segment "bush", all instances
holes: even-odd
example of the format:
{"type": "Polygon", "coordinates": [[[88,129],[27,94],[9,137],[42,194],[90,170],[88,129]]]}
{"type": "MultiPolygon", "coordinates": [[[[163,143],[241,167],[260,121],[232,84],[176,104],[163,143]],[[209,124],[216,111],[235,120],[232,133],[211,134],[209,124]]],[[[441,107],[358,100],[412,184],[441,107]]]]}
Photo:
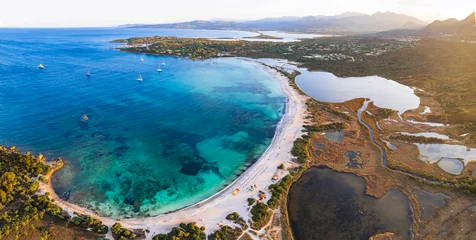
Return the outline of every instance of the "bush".
{"type": "Polygon", "coordinates": [[[226,219],[231,221],[235,223],[236,224],[240,225],[242,228],[242,230],[246,230],[248,227],[248,226],[242,217],[236,212],[229,214],[226,217],[226,219]]]}
{"type": "Polygon", "coordinates": [[[326,124],[320,125],[308,125],[304,126],[305,130],[308,132],[319,132],[327,130],[336,129],[342,129],[345,127],[345,123],[341,122],[337,122],[337,123],[326,124]]]}
{"type": "Polygon", "coordinates": [[[295,140],[293,144],[293,148],[292,148],[291,152],[293,156],[297,157],[297,162],[300,163],[305,163],[309,158],[308,149],[309,137],[308,135],[304,135],[304,136],[295,140]]]}
{"type": "Polygon", "coordinates": [[[256,200],[253,198],[249,198],[247,199],[248,203],[248,206],[250,206],[254,204],[256,200]]]}
{"type": "Polygon", "coordinates": [[[180,227],[174,227],[169,233],[165,234],[159,234],[154,236],[152,240],[205,240],[206,238],[206,234],[204,233],[205,229],[205,227],[200,227],[194,222],[186,224],[184,223],[180,223],[180,227]]]}
{"type": "Polygon", "coordinates": [[[74,226],[86,229],[91,227],[93,231],[97,233],[103,234],[107,233],[108,229],[108,227],[101,223],[103,222],[98,219],[94,218],[88,215],[84,215],[80,214],[81,215],[75,216],[68,223],[69,226],[74,226]]]}
{"type": "Polygon", "coordinates": [[[227,240],[238,239],[241,235],[243,233],[242,229],[241,229],[238,227],[233,228],[229,226],[221,226],[221,228],[208,236],[208,239],[211,240],[227,240]]]}
{"type": "Polygon", "coordinates": [[[292,182],[292,176],[289,174],[282,179],[279,183],[270,185],[269,188],[272,194],[270,199],[269,199],[267,203],[268,205],[271,209],[275,209],[278,205],[282,197],[283,193],[285,193],[291,184],[292,182]]]}
{"type": "Polygon", "coordinates": [[[123,226],[119,223],[115,223],[112,227],[111,230],[114,236],[120,239],[132,239],[136,237],[136,236],[134,233],[127,229],[122,227],[123,226]]]}
{"type": "Polygon", "coordinates": [[[252,222],[253,220],[251,227],[256,230],[260,230],[263,227],[269,222],[271,217],[271,213],[267,205],[261,202],[258,202],[257,204],[253,206],[250,212],[252,215],[252,222]]]}

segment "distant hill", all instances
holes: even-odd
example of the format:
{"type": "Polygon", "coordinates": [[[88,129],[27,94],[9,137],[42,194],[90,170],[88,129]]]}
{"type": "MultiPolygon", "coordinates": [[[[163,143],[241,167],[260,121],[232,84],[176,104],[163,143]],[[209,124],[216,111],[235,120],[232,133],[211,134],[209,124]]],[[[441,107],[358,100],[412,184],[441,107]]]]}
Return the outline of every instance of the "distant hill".
{"type": "Polygon", "coordinates": [[[384,37],[408,37],[431,38],[441,38],[457,40],[476,40],[476,15],[474,12],[464,19],[460,21],[454,18],[442,21],[437,20],[426,26],[422,27],[418,25],[406,25],[400,29],[396,29],[369,34],[369,36],[384,37]]]}
{"type": "Polygon", "coordinates": [[[261,31],[271,30],[297,32],[320,33],[360,33],[386,31],[394,29],[404,28],[408,27],[414,29],[420,27],[424,27],[426,23],[414,17],[390,12],[380,12],[370,15],[353,12],[347,12],[342,14],[333,16],[317,16],[295,17],[291,16],[275,18],[267,18],[249,21],[213,21],[197,20],[195,21],[167,24],[134,25],[130,27],[151,28],[167,28],[190,29],[236,30],[261,31]]]}
{"type": "Polygon", "coordinates": [[[466,18],[460,21],[459,21],[454,18],[442,21],[437,20],[427,26],[422,30],[422,34],[427,35],[437,35],[448,34],[467,35],[476,34],[476,15],[474,12],[466,18]]]}

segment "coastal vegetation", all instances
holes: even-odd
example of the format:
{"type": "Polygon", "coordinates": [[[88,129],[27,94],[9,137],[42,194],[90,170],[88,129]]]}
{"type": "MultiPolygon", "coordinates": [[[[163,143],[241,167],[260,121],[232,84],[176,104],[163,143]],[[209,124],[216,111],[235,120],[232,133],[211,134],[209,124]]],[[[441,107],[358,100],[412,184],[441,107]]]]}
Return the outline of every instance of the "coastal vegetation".
{"type": "Polygon", "coordinates": [[[68,225],[74,227],[78,227],[88,229],[90,229],[95,232],[102,234],[106,234],[108,230],[108,227],[102,224],[102,221],[88,215],[80,214],[78,214],[72,218],[68,223],[68,225]]]}
{"type": "Polygon", "coordinates": [[[252,220],[251,227],[252,229],[259,230],[265,226],[270,220],[272,215],[271,211],[265,203],[261,202],[257,202],[252,208],[250,212],[252,216],[251,218],[252,220]]]}
{"type": "Polygon", "coordinates": [[[203,227],[198,226],[195,222],[190,222],[192,223],[181,223],[178,227],[174,227],[169,233],[165,234],[160,234],[153,236],[153,240],[206,240],[205,227],[201,226],[203,227]]]}
{"type": "MultiPolygon", "coordinates": [[[[17,238],[25,237],[28,228],[35,227],[44,217],[48,216],[54,220],[60,222],[64,222],[68,221],[68,226],[75,227],[82,229],[90,229],[97,233],[105,234],[108,229],[101,221],[90,216],[82,215],[74,216],[73,218],[50,200],[49,193],[39,194],[38,191],[40,181],[46,181],[45,176],[53,169],[46,164],[46,160],[43,155],[34,156],[30,153],[22,154],[15,147],[7,148],[0,145],[0,239],[13,234],[17,238]]],[[[39,228],[42,238],[46,239],[52,233],[46,228],[39,228]]],[[[56,164],[62,164],[61,159],[56,164]]]]}
{"type": "Polygon", "coordinates": [[[241,226],[241,229],[244,230],[248,229],[248,226],[244,220],[237,212],[233,212],[233,213],[227,215],[226,218],[226,219],[231,221],[236,224],[241,226]]]}
{"type": "Polygon", "coordinates": [[[253,198],[249,198],[247,199],[248,203],[248,206],[254,205],[253,204],[257,201],[253,198]]]}
{"type": "Polygon", "coordinates": [[[210,234],[208,237],[209,240],[228,240],[237,239],[242,235],[243,231],[243,230],[238,227],[234,227],[234,228],[227,225],[224,225],[220,227],[220,229],[210,234]]]}
{"type": "Polygon", "coordinates": [[[294,141],[293,146],[291,151],[292,155],[296,157],[296,161],[299,163],[304,163],[309,159],[308,146],[310,138],[310,136],[308,135],[303,135],[302,137],[298,138],[294,141]]]}
{"type": "Polygon", "coordinates": [[[240,40],[232,40],[228,41],[218,40],[188,38],[166,37],[147,37],[143,38],[137,38],[123,39],[112,41],[118,43],[128,43],[119,49],[122,51],[163,55],[188,57],[192,59],[205,59],[217,57],[232,56],[244,55],[247,51],[253,51],[257,48],[269,48],[271,44],[260,42],[251,42],[240,40]]]}
{"type": "Polygon", "coordinates": [[[282,197],[288,190],[288,189],[292,182],[292,176],[288,174],[278,183],[270,185],[269,188],[271,192],[271,198],[267,201],[267,205],[272,209],[278,208],[277,207],[282,199],[282,197]]]}
{"type": "Polygon", "coordinates": [[[136,236],[137,235],[133,232],[125,228],[123,228],[121,224],[116,222],[112,227],[111,230],[114,238],[120,240],[130,239],[134,239],[136,236]]]}
{"type": "Polygon", "coordinates": [[[217,240],[225,240],[238,239],[243,233],[245,231],[249,228],[247,224],[244,220],[237,212],[234,212],[227,215],[226,219],[231,221],[235,224],[241,226],[241,227],[236,226],[234,227],[226,225],[221,225],[219,229],[208,235],[208,239],[217,240]]]}
{"type": "Polygon", "coordinates": [[[12,233],[20,237],[22,228],[30,224],[30,222],[41,219],[45,213],[53,215],[59,215],[62,211],[48,200],[48,195],[34,196],[39,186],[38,178],[52,169],[44,163],[44,156],[35,157],[29,153],[23,155],[13,147],[9,149],[0,146],[0,238],[12,233]]]}
{"type": "MultiPolygon", "coordinates": [[[[275,210],[283,200],[287,193],[293,181],[293,176],[290,174],[288,174],[278,183],[270,185],[269,189],[271,193],[271,196],[267,203],[259,202],[253,206],[250,212],[252,216],[251,228],[258,230],[265,226],[270,220],[272,215],[272,210],[275,210]]],[[[305,168],[300,168],[301,173],[305,168]]]]}

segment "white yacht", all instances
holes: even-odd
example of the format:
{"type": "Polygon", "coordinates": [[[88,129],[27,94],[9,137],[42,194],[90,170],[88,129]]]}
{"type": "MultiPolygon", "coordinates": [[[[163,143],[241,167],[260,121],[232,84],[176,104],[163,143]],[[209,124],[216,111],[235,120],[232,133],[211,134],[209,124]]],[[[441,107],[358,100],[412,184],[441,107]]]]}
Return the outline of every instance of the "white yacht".
{"type": "Polygon", "coordinates": [[[144,58],[141,56],[140,61],[143,62],[144,62],[144,58]]]}
{"type": "Polygon", "coordinates": [[[162,70],[160,66],[158,66],[157,71],[158,72],[162,72],[162,70]]]}
{"type": "Polygon", "coordinates": [[[89,70],[89,68],[87,72],[86,71],[86,76],[89,77],[91,76],[91,74],[89,70]]]}
{"type": "Polygon", "coordinates": [[[141,75],[140,74],[137,80],[139,81],[142,81],[143,79],[141,75]]]}
{"type": "Polygon", "coordinates": [[[165,66],[166,64],[164,59],[162,62],[162,66],[165,66]]]}
{"type": "Polygon", "coordinates": [[[44,69],[44,66],[41,64],[39,64],[39,68],[42,69],[44,69]]]}

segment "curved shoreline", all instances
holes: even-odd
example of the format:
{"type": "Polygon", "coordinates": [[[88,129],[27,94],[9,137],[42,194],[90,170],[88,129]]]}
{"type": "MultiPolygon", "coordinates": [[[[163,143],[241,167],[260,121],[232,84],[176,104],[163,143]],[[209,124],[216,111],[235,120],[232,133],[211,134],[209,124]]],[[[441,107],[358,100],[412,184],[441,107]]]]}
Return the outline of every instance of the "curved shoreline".
{"type": "MultiPolygon", "coordinates": [[[[207,234],[213,231],[218,224],[225,220],[226,215],[232,212],[237,212],[247,221],[249,218],[247,199],[256,195],[258,191],[247,191],[247,186],[255,184],[258,186],[258,190],[265,191],[269,197],[268,186],[273,183],[272,178],[277,172],[277,167],[291,159],[290,151],[293,145],[295,139],[301,135],[307,111],[305,107],[305,103],[308,97],[301,95],[288,84],[289,79],[277,71],[269,67],[261,65],[264,70],[271,74],[278,83],[282,92],[286,97],[285,112],[277,126],[274,136],[270,144],[257,161],[249,167],[229,185],[213,195],[192,205],[170,212],[151,217],[139,218],[131,218],[120,220],[123,227],[134,229],[142,228],[151,231],[147,235],[147,239],[151,239],[154,234],[169,232],[172,227],[176,226],[182,222],[195,222],[206,227],[207,234]],[[236,188],[243,190],[234,197],[231,193],[236,188]]],[[[108,217],[103,217],[88,209],[63,200],[57,195],[52,187],[50,180],[51,176],[59,169],[56,169],[49,174],[47,184],[43,183],[40,189],[45,192],[49,193],[51,198],[54,199],[56,204],[71,214],[76,212],[93,216],[103,221],[103,223],[110,226],[118,220],[108,217]]]]}

